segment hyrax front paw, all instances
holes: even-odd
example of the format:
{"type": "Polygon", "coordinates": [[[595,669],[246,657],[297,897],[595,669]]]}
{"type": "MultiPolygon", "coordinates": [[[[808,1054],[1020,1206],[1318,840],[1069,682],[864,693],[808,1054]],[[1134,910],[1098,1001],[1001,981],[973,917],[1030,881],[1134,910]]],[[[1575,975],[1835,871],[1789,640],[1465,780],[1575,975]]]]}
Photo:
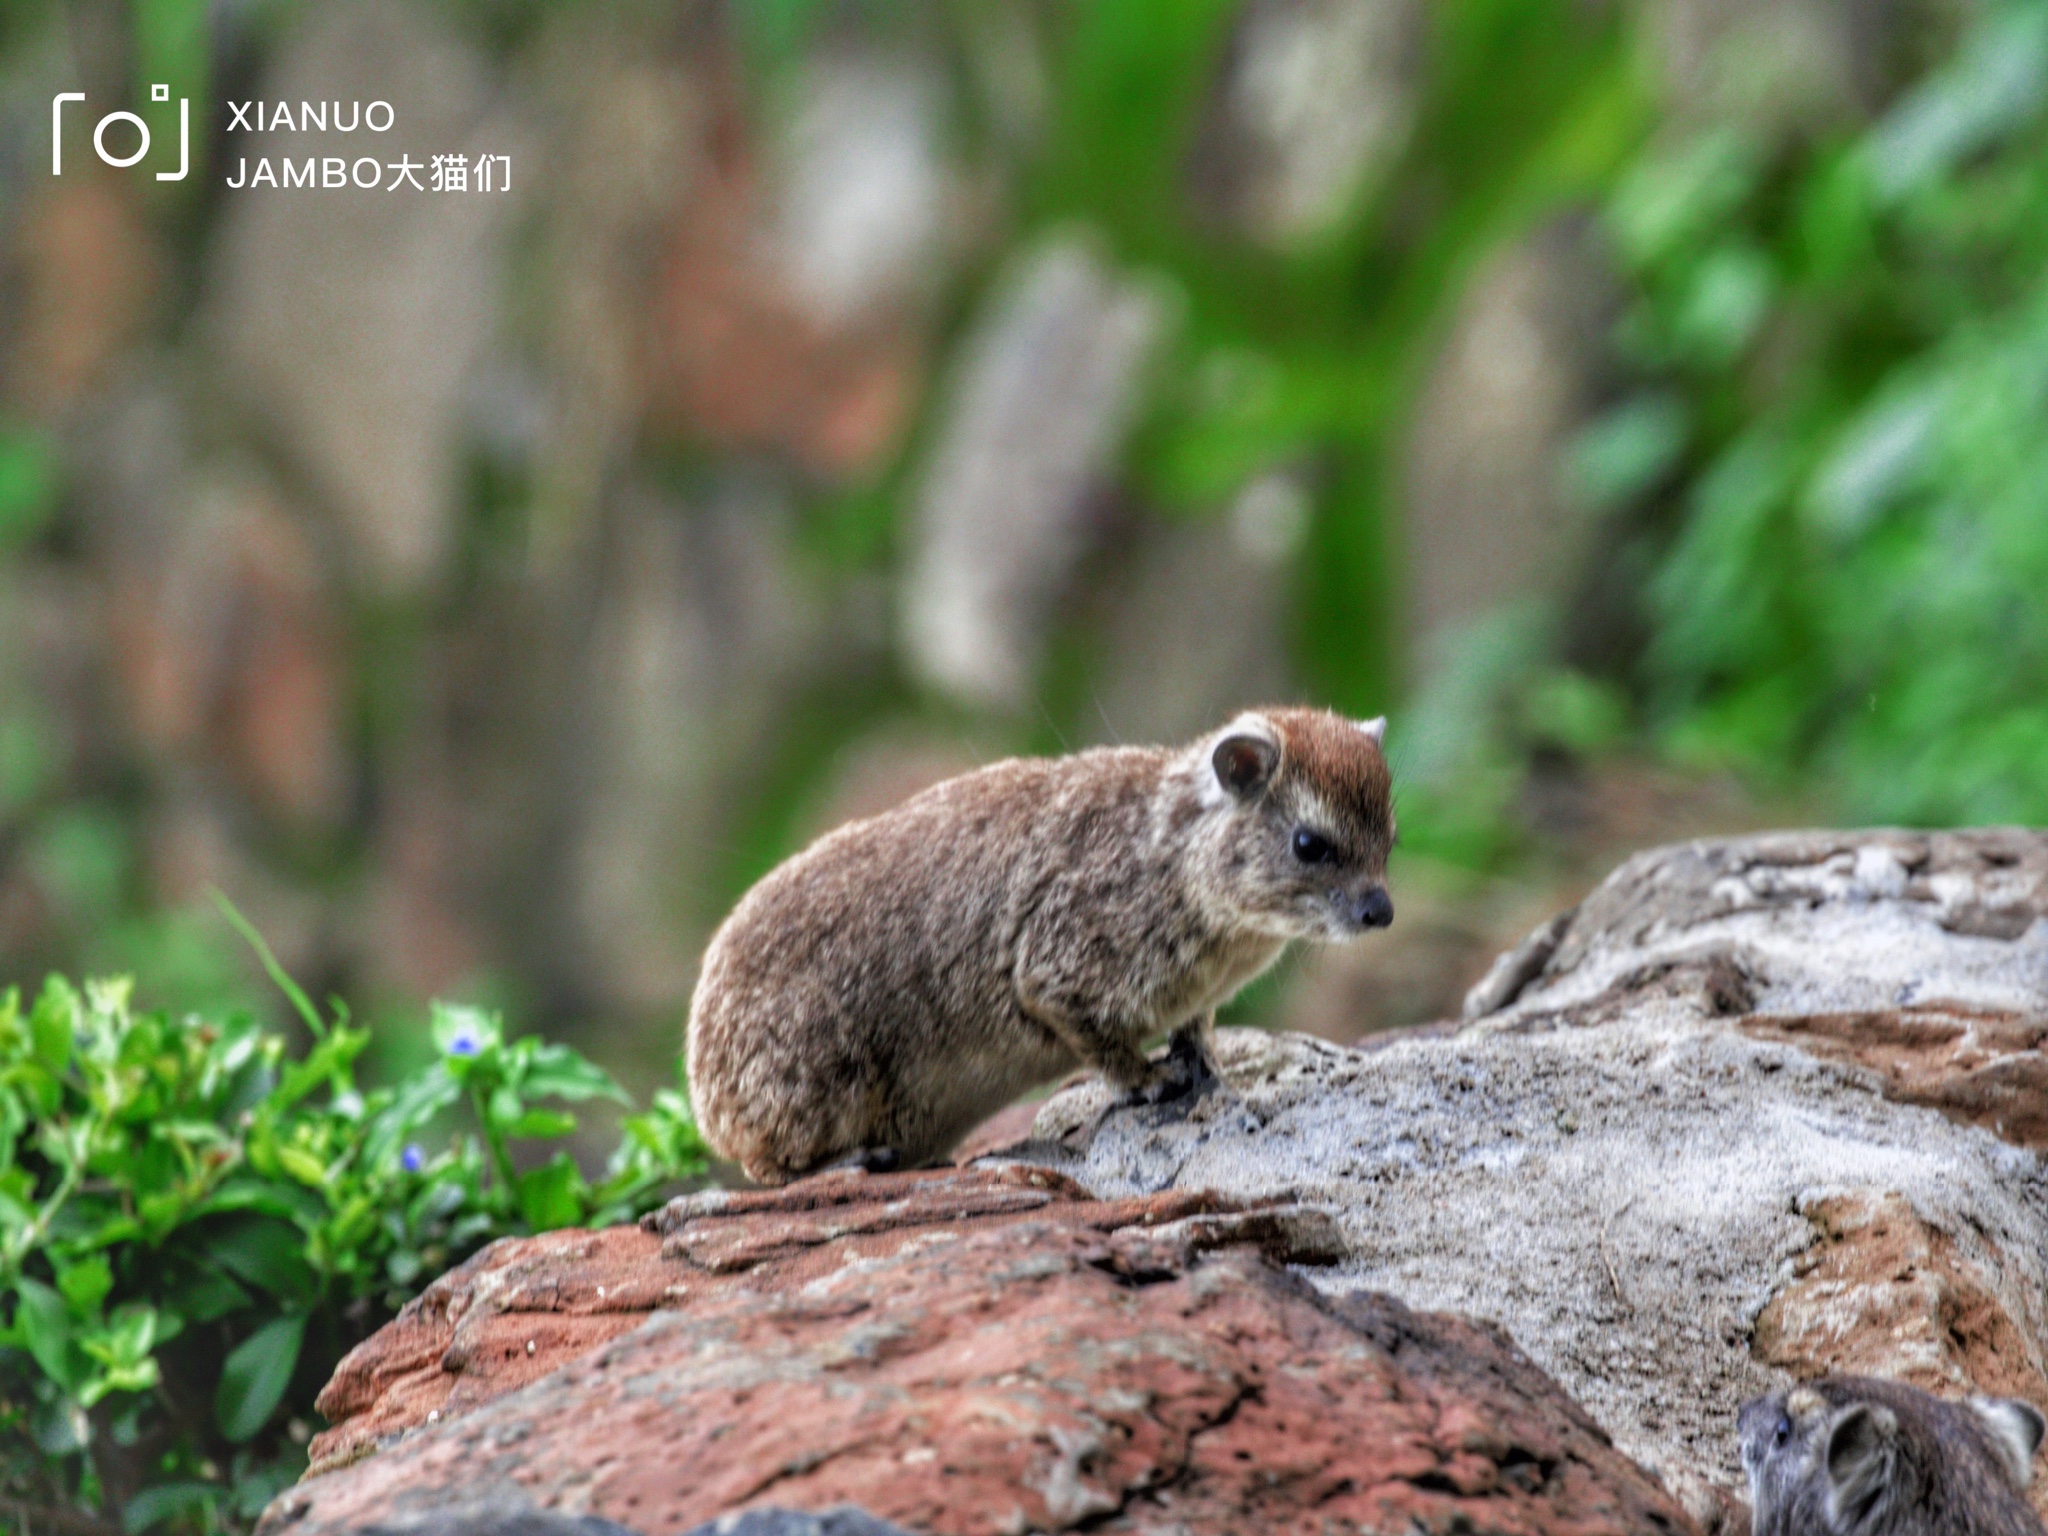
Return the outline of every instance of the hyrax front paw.
{"type": "Polygon", "coordinates": [[[1184,1104],[1190,1106],[1225,1086],[1206,1043],[1196,1031],[1182,1031],[1172,1037],[1165,1056],[1152,1064],[1146,1081],[1131,1092],[1130,1102],[1147,1105],[1184,1104]]]}
{"type": "Polygon", "coordinates": [[[890,1147],[880,1146],[853,1149],[821,1165],[813,1171],[822,1173],[843,1172],[887,1173],[899,1171],[907,1166],[900,1150],[890,1147]]]}

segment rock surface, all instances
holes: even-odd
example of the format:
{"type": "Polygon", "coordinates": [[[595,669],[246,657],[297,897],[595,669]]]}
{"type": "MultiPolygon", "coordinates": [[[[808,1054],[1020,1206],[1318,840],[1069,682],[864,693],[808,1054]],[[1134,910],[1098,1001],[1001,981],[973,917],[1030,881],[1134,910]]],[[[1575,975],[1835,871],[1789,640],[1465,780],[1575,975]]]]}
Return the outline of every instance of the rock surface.
{"type": "Polygon", "coordinates": [[[815,1514],[779,1509],[759,1509],[721,1518],[698,1527],[688,1536],[913,1536],[892,1523],[881,1521],[849,1505],[815,1514]]]}
{"type": "Polygon", "coordinates": [[[1293,1204],[1245,1205],[1186,1190],[1101,1202],[1045,1169],[1018,1166],[923,1174],[822,1176],[777,1192],[689,1196],[641,1228],[501,1241],[440,1281],[344,1363],[321,1400],[333,1427],[313,1444],[317,1475],[271,1507],[268,1532],[345,1533],[477,1504],[598,1516],[656,1536],[757,1504],[822,1510],[847,1503],[918,1532],[1468,1530],[1529,1533],[1689,1531],[1683,1512],[1496,1330],[1369,1295],[1331,1298],[1287,1271],[1336,1256],[1328,1216],[1293,1204]]]}
{"type": "Polygon", "coordinates": [[[1130,1107],[1088,1080],[975,1139],[985,1160],[963,1173],[817,1179],[774,1193],[700,1195],[672,1205],[655,1231],[564,1233],[498,1245],[450,1274],[345,1363],[324,1397],[316,1477],[272,1508],[271,1531],[353,1532],[376,1512],[486,1493],[665,1534],[746,1505],[857,1506],[916,1531],[1745,1530],[1733,1413],[1749,1395],[1833,1370],[1894,1376],[1951,1396],[1978,1389],[2048,1403],[2048,1174],[2043,1165],[2042,1041],[2048,1034],[2048,834],[1970,834],[1780,834],[1643,853],[1501,960],[1471,994],[1465,1019],[1348,1049],[1308,1038],[1225,1030],[1218,1045],[1230,1088],[1189,1105],[1130,1107]]]}
{"type": "Polygon", "coordinates": [[[1351,1051],[1295,1036],[1225,1035],[1226,1074],[1235,1090],[1182,1117],[1110,1106],[1092,1082],[1049,1102],[1026,1149],[1106,1197],[1199,1186],[1250,1199],[1285,1192],[1338,1211],[1347,1257],[1315,1281],[1329,1291],[1370,1288],[1497,1323],[1587,1408],[1623,1449],[1658,1472],[1705,1525],[1741,1526],[1733,1414],[1742,1399],[1787,1380],[1839,1369],[1897,1376],[1938,1391],[1993,1390],[2048,1406],[2048,1185],[2040,1156],[2048,986],[2048,835],[1997,831],[1969,834],[1787,834],[1661,849],[1629,860],[1579,907],[1538,931],[1473,990],[1465,1026],[1351,1051]]]}

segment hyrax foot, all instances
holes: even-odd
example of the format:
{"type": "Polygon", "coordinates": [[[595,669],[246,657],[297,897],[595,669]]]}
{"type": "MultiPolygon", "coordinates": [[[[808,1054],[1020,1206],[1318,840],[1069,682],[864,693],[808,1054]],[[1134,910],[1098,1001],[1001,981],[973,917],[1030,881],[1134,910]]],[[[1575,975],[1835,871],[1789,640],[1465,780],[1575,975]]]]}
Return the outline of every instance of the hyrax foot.
{"type": "Polygon", "coordinates": [[[864,1147],[855,1149],[814,1169],[815,1173],[858,1171],[870,1173],[884,1173],[897,1171],[907,1165],[898,1149],[887,1147],[864,1147]]]}
{"type": "Polygon", "coordinates": [[[1166,1056],[1154,1064],[1148,1080],[1130,1093],[1130,1102],[1149,1105],[1184,1104],[1189,1107],[1225,1085],[1202,1038],[1192,1030],[1173,1034],[1166,1056]]]}

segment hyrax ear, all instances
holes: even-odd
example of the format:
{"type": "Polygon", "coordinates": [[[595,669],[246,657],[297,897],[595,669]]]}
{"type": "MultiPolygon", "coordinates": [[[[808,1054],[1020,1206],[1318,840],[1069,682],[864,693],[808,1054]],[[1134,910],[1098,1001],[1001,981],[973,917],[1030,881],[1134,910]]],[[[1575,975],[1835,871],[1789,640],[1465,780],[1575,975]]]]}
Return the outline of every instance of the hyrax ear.
{"type": "Polygon", "coordinates": [[[1896,1416],[1882,1405],[1856,1404],[1845,1409],[1830,1426],[1826,1448],[1829,1512],[1838,1529],[1857,1524],[1886,1491],[1893,1476],[1895,1442],[1898,1428],[1896,1416]]]}
{"type": "Polygon", "coordinates": [[[1386,717],[1382,715],[1368,720],[1357,722],[1358,729],[1376,745],[1383,747],[1387,723],[1386,717]]]}
{"type": "Polygon", "coordinates": [[[1975,1397],[1968,1402],[1988,1429],[2002,1456],[2006,1458],[2015,1485],[2023,1491],[2030,1483],[2034,1458],[2048,1429],[2048,1420],[2030,1403],[2016,1400],[1975,1397]]]}
{"type": "Polygon", "coordinates": [[[1218,782],[1235,796],[1249,796],[1263,789],[1271,779],[1278,765],[1280,756],[1278,744],[1265,735],[1250,730],[1234,730],[1219,741],[1212,754],[1212,763],[1218,782]]]}

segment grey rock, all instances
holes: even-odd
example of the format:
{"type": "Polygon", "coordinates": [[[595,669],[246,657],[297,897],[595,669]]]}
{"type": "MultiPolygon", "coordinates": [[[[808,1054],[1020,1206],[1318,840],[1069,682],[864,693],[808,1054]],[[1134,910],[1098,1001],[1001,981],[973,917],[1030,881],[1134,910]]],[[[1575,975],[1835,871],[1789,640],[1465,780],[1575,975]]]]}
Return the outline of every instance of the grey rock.
{"type": "Polygon", "coordinates": [[[942,235],[948,186],[939,150],[942,130],[941,93],[935,72],[909,59],[889,59],[828,55],[809,64],[794,113],[776,144],[775,256],[794,295],[825,325],[844,325],[862,320],[874,309],[903,301],[929,280],[942,235]]]}
{"type": "Polygon", "coordinates": [[[606,1005],[646,1015],[671,1006],[692,984],[701,928],[718,914],[699,910],[691,873],[709,862],[723,835],[720,787],[749,772],[794,676],[817,654],[822,626],[793,585],[786,543],[787,503],[773,479],[734,474],[715,486],[696,505],[666,501],[637,486],[623,489],[613,510],[608,576],[591,622],[587,687],[573,704],[582,720],[569,792],[575,811],[563,895],[586,984],[606,1005]]]}
{"type": "MultiPolygon", "coordinates": [[[[1301,1037],[1226,1030],[1218,1048],[1229,1088],[1189,1109],[1120,1106],[1094,1081],[1055,1096],[1037,1116],[1034,1154],[1106,1197],[1199,1186],[1243,1197],[1286,1195],[1336,1212],[1345,1258],[1303,1275],[1326,1290],[1388,1290],[1412,1305],[1494,1320],[1712,1529],[1742,1485],[1733,1426],[1739,1404],[1787,1378],[1752,1355],[1754,1323],[1822,1235],[1810,1213],[1834,1196],[1911,1212],[2005,1317],[2021,1346],[2000,1364],[2036,1383],[2048,1356],[2048,1173],[2039,1154],[1887,1096],[1882,1075],[1741,1028],[1928,998],[1958,1018],[2041,1011],[2048,987],[2048,833],[1796,834],[1667,848],[1638,856],[1475,991],[1466,1026],[1359,1051],[1301,1037]]],[[[1881,1368],[1925,1374],[1925,1336],[1863,1339],[1881,1368]]],[[[1856,1326],[1844,1296],[1836,1322],[1856,1326]]]]}
{"type": "Polygon", "coordinates": [[[290,191],[265,187],[226,191],[217,306],[222,353],[233,392],[269,421],[285,451],[330,509],[343,533],[359,579],[376,589],[409,590],[434,579],[451,551],[463,415],[472,373],[490,340],[511,216],[534,171],[519,127],[493,105],[482,62],[468,46],[438,29],[427,11],[370,0],[310,9],[259,89],[267,102],[390,102],[397,116],[389,131],[280,131],[233,136],[223,173],[236,180],[239,160],[369,159],[377,164],[379,186],[290,191]],[[437,154],[510,155],[513,191],[431,191],[430,168],[437,154]],[[403,155],[414,161],[417,190],[380,184],[403,155]]]}
{"type": "Polygon", "coordinates": [[[914,1536],[904,1528],[849,1505],[836,1507],[816,1514],[779,1509],[758,1509],[724,1517],[696,1526],[685,1536],[914,1536]]]}
{"type": "Polygon", "coordinates": [[[1432,661],[1459,633],[1512,601],[1534,599],[1558,605],[1576,592],[1594,523],[1559,486],[1558,452],[1594,404],[1615,287],[1604,254],[1582,219],[1554,221],[1491,258],[1467,288],[1416,404],[1402,463],[1412,631],[1432,661]]]}
{"type": "Polygon", "coordinates": [[[1283,248],[1328,232],[1369,193],[1406,144],[1415,116],[1420,9],[1408,0],[1253,0],[1238,18],[1204,130],[1202,149],[1194,157],[1197,199],[1209,203],[1257,240],[1283,248]]]}
{"type": "Polygon", "coordinates": [[[969,338],[963,370],[918,500],[905,618],[909,658],[927,681],[973,704],[1015,707],[1027,698],[1051,608],[1087,544],[1089,499],[1120,445],[1137,399],[1141,370],[1164,326],[1167,311],[1157,293],[1108,269],[1085,242],[1071,236],[1054,238],[1031,252],[969,338]]]}
{"type": "Polygon", "coordinates": [[[1275,474],[1256,481],[1239,501],[1252,503],[1253,515],[1151,527],[1116,583],[1103,633],[1095,700],[1102,728],[1125,742],[1189,739],[1253,700],[1287,698],[1294,689],[1284,646],[1293,546],[1300,534],[1283,525],[1290,515],[1306,520],[1306,493],[1289,477],[1275,474]],[[1261,502],[1277,510],[1261,515],[1261,502]]]}
{"type": "Polygon", "coordinates": [[[1761,140],[1795,132],[1839,127],[1869,113],[1883,103],[1917,26],[1925,26],[1938,9],[1917,4],[1877,6],[1837,0],[1656,0],[1644,8],[1645,35],[1665,93],[1680,109],[1742,121],[1746,132],[1761,140]]]}
{"type": "Polygon", "coordinates": [[[640,1536],[629,1528],[596,1516],[575,1516],[507,1503],[474,1506],[394,1518],[359,1528],[355,1536],[640,1536]]]}

